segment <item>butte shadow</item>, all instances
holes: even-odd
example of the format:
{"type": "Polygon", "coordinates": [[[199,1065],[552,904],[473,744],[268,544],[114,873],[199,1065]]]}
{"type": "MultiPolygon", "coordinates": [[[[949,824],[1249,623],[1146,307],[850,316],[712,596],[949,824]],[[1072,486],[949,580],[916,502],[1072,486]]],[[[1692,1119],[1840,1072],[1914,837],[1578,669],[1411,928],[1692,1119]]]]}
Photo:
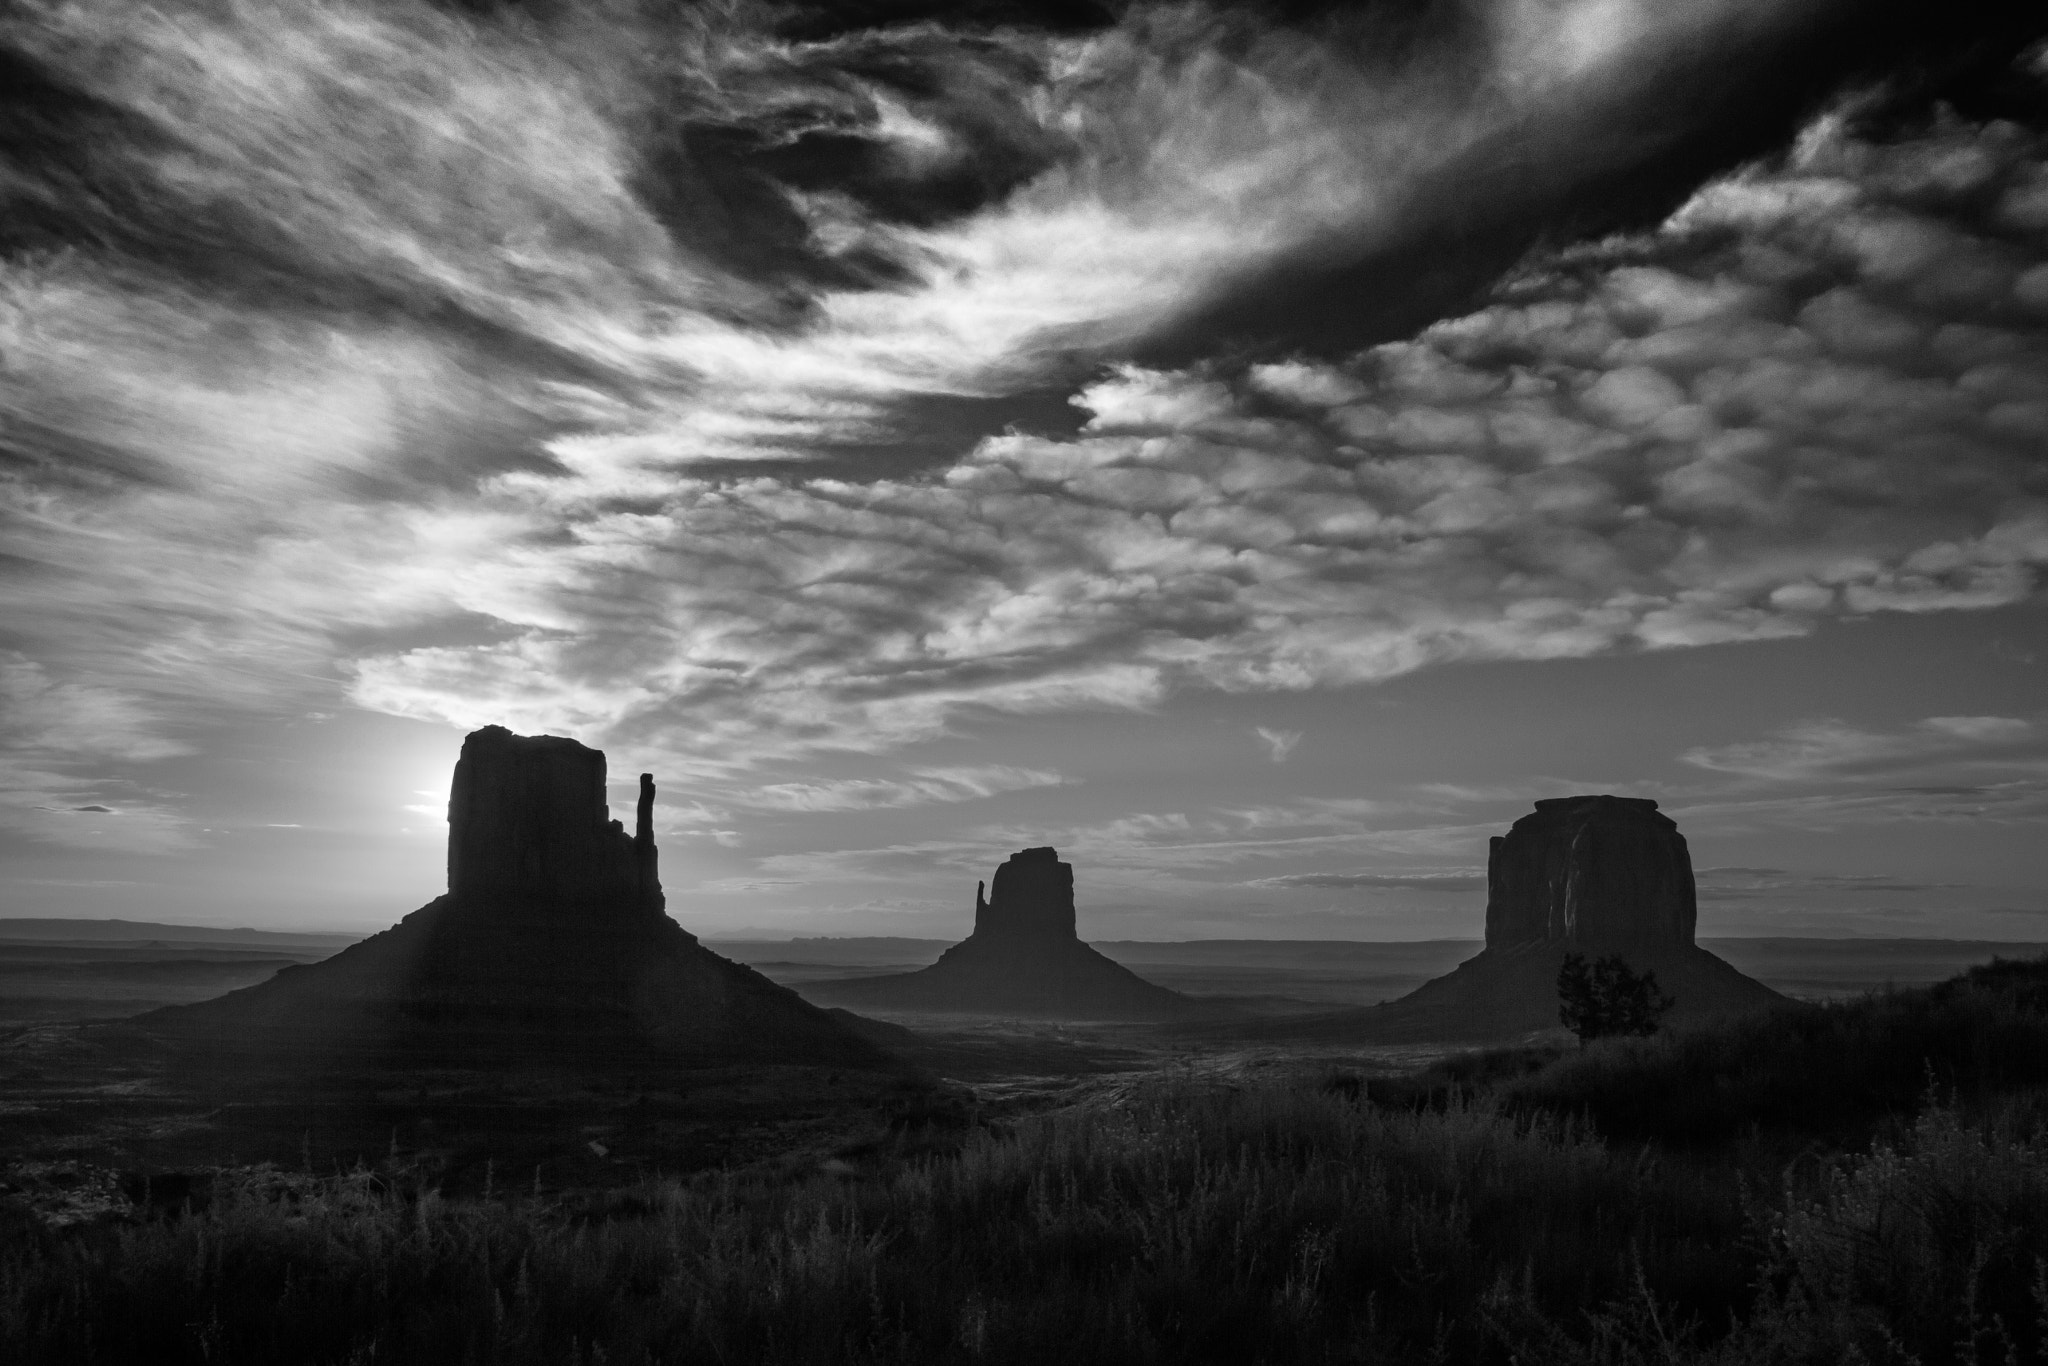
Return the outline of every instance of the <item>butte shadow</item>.
{"type": "Polygon", "coordinates": [[[607,815],[604,754],[559,736],[521,737],[494,725],[466,736],[450,792],[447,892],[388,929],[320,963],[284,969],[267,981],[208,1002],[156,1010],[129,1023],[133,1029],[228,1051],[287,1047],[317,1055],[338,1050],[389,1063],[416,1057],[463,1061],[568,1058],[582,1065],[788,1063],[889,1069],[895,1062],[848,1024],[748,968],[710,952],[666,914],[652,829],[654,782],[642,774],[634,834],[607,815]]]}
{"type": "Polygon", "coordinates": [[[1079,940],[1077,932],[1072,868],[1049,846],[1018,851],[997,869],[987,891],[978,883],[974,931],[931,966],[913,973],[812,983],[803,989],[814,1000],[854,1008],[1026,1018],[1108,1021],[1163,1021],[1213,1013],[1195,1000],[1147,981],[1079,940]]]}
{"type": "Polygon", "coordinates": [[[1252,1023],[1236,1032],[1261,1038],[1373,1044],[1505,1041],[1560,1028],[1557,977],[1566,955],[1621,956],[1634,971],[1654,970],[1660,989],[1675,1000],[1665,1022],[1682,1026],[1785,1004],[1788,999],[1696,945],[1696,892],[1688,848],[1675,823],[1649,799],[1584,795],[1537,801],[1534,810],[1490,842],[1485,948],[1447,975],[1430,980],[1403,997],[1376,1006],[1252,1023]]]}

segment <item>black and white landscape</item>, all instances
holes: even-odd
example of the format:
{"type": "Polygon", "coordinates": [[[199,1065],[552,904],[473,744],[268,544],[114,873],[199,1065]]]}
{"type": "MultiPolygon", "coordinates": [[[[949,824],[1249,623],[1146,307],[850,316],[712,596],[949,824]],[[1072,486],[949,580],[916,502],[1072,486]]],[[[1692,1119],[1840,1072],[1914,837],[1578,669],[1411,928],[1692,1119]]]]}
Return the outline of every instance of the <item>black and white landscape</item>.
{"type": "Polygon", "coordinates": [[[2048,17],[2020,7],[1924,0],[1391,0],[1241,4],[979,0],[20,0],[0,8],[0,1350],[6,1362],[2048,1362],[2048,17]]]}

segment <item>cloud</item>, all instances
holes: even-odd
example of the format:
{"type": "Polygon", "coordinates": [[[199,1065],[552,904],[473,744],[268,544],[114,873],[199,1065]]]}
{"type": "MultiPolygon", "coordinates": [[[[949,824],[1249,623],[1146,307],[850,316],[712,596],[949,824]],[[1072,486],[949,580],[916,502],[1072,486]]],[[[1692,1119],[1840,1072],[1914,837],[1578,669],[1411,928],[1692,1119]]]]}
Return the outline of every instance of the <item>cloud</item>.
{"type": "MultiPolygon", "coordinates": [[[[1219,885],[1269,887],[1323,884],[1292,882],[1286,878],[1244,879],[1244,870],[1258,866],[1299,867],[1304,859],[1338,859],[1464,857],[1483,851],[1492,826],[1402,826],[1387,824],[1391,813],[1377,804],[1353,799],[1306,799],[1292,804],[1239,810],[1137,811],[1084,824],[985,824],[961,829],[955,837],[866,848],[816,849],[763,856],[757,871],[804,884],[833,884],[982,876],[1010,850],[1051,844],[1086,874],[1093,897],[1119,891],[1149,898],[1170,887],[1191,893],[1213,893],[1219,885]],[[1234,874],[1237,880],[1218,884],[1219,874],[1234,874]]],[[[1387,886],[1462,887],[1460,874],[1417,873],[1388,875],[1387,886]]]]}
{"type": "Polygon", "coordinates": [[[1883,874],[1834,874],[1790,871],[1774,868],[1724,867],[1700,869],[1695,873],[1700,901],[1786,900],[1809,897],[1814,894],[1922,893],[1955,890],[1966,884],[1910,881],[1883,874]]]}
{"type": "MultiPolygon", "coordinates": [[[[1332,234],[1369,240],[1402,214],[1402,185],[1502,131],[1560,121],[1646,58],[1732,38],[1762,21],[1730,2],[1620,24],[1609,0],[1564,4],[1615,39],[1595,57],[1559,63],[1530,30],[1550,28],[1560,7],[1516,5],[1406,44],[1406,68],[1384,59],[1373,19],[1290,28],[1203,6],[1150,6],[1096,32],[1062,39],[1024,27],[885,26],[820,41],[791,41],[765,6],[599,7],[564,21],[485,22],[413,4],[227,5],[131,12],[115,0],[19,6],[0,32],[62,107],[98,110],[96,120],[44,120],[51,144],[19,165],[9,185],[26,229],[90,251],[8,275],[28,328],[64,323],[84,349],[117,356],[115,421],[79,424],[80,407],[38,405],[48,429],[76,447],[150,409],[151,349],[215,354],[214,427],[289,409],[295,353],[423,345],[442,364],[508,373],[494,404],[577,429],[551,441],[541,466],[578,498],[659,494],[671,467],[734,460],[809,460],[888,435],[893,404],[910,397],[994,395],[1127,343],[1256,266],[1332,234]]],[[[302,425],[380,452],[374,414],[302,425]]],[[[152,442],[131,430],[105,452],[147,466],[152,442]]],[[[362,357],[330,356],[325,368],[346,379],[362,357]]]]}
{"type": "Polygon", "coordinates": [[[1303,737],[1303,732],[1296,730],[1279,729],[1257,726],[1254,731],[1258,738],[1267,748],[1272,761],[1276,764],[1284,763],[1303,737]]]}
{"type": "Polygon", "coordinates": [[[1006,792],[1062,785],[1070,781],[1057,773],[1002,765],[983,765],[951,768],[914,770],[904,779],[852,779],[791,782],[760,786],[740,800],[759,809],[796,812],[829,812],[886,809],[977,800],[1006,792]]]}
{"type": "Polygon", "coordinates": [[[1466,893],[1486,890],[1487,882],[1484,873],[1438,872],[1395,874],[1352,872],[1291,874],[1252,880],[1245,885],[1264,888],[1291,888],[1399,890],[1466,893]]]}
{"type": "Polygon", "coordinates": [[[1451,660],[1561,657],[1797,636],[1831,615],[1988,607],[2026,597],[2048,557],[2048,508],[2033,491],[2027,411],[2048,361],[2043,324],[2012,292],[2041,247],[1988,224],[2003,191],[2041,173],[2043,150],[2029,135],[1947,122],[1915,140],[1874,143],[1829,117],[1788,157],[1708,185],[1659,229],[1538,259],[1484,308],[1337,365],[1252,373],[1120,369],[1080,393],[1091,420],[1077,437],[993,436],[933,476],[903,480],[679,480],[660,509],[589,516],[564,546],[518,556],[524,571],[492,609],[518,633],[502,642],[374,655],[360,664],[356,696],[369,706],[466,724],[522,707],[526,679],[571,680],[573,701],[534,702],[657,745],[673,727],[712,751],[886,748],[940,734],[972,711],[1151,707],[1180,689],[1287,690],[1368,682],[1451,660]],[[1911,347],[1879,355],[1839,331],[1846,299],[1911,323],[1911,347]],[[1981,169],[1970,183],[1913,180],[1913,166],[1967,150],[1981,169]],[[1946,264],[1938,281],[1906,254],[1925,238],[1946,264]],[[610,603],[601,621],[576,605],[610,603]]]}
{"type": "Polygon", "coordinates": [[[767,891],[773,892],[792,887],[801,887],[807,885],[806,880],[797,878],[771,879],[730,878],[711,880],[699,884],[698,889],[705,892],[738,892],[743,893],[767,891]]]}
{"type": "Polygon", "coordinates": [[[2007,823],[2048,821],[2048,730],[2037,717],[1946,716],[1928,718],[1891,730],[1870,729],[1827,718],[1797,722],[1764,739],[1694,749],[1680,756],[1685,762],[1733,780],[1718,792],[1701,793],[1671,811],[1690,829],[1719,833],[1775,828],[1828,831],[1874,824],[1989,821],[2007,823]]]}
{"type": "Polygon", "coordinates": [[[8,748],[54,755],[147,762],[189,752],[188,746],[163,736],[161,723],[139,699],[109,687],[85,681],[54,679],[46,668],[17,654],[0,654],[0,734],[8,748]]]}
{"type": "Polygon", "coordinates": [[[907,877],[925,880],[945,872],[957,877],[969,876],[979,867],[987,877],[986,866],[1000,861],[1002,855],[989,852],[1003,847],[1002,843],[970,839],[903,843],[863,848],[813,850],[764,856],[756,863],[760,878],[730,880],[714,885],[795,886],[823,884],[835,887],[847,883],[894,881],[907,877]]]}
{"type": "MultiPolygon", "coordinates": [[[[1524,126],[1560,174],[1584,168],[1562,135],[1623,97],[1653,58],[1703,52],[1758,18],[1746,5],[1503,4],[1401,66],[1339,28],[1250,29],[1219,11],[1143,8],[1090,35],[908,29],[798,41],[746,6],[697,8],[649,41],[653,19],[521,28],[395,5],[237,3],[128,15],[104,4],[18,6],[0,32],[46,78],[105,113],[101,150],[28,163],[8,191],[71,249],[21,255],[0,268],[0,408],[10,421],[0,499],[23,659],[133,717],[298,714],[333,700],[454,724],[568,730],[721,779],[826,750],[889,751],[998,714],[1157,707],[1181,690],[1284,691],[1365,683],[1451,660],[1556,658],[1798,635],[1829,615],[1990,607],[2033,592],[2048,542],[2032,461],[2048,422],[2038,136],[1954,118],[1883,139],[1831,114],[1788,152],[1715,181],[1656,229],[1535,255],[1480,308],[1348,358],[1156,368],[1118,361],[1137,341],[1319,242],[1367,252],[1410,222],[1411,190],[1524,126]],[[919,401],[993,399],[1073,378],[1080,430],[966,440],[925,470],[876,454],[919,401]]],[[[920,772],[866,784],[768,784],[768,804],[815,811],[954,799],[974,781],[920,772]]]]}
{"type": "Polygon", "coordinates": [[[761,308],[760,291],[678,244],[635,189],[636,153],[624,134],[636,106],[653,97],[646,70],[621,59],[649,35],[618,9],[574,33],[540,34],[459,20],[423,6],[334,3],[291,7],[239,0],[218,6],[134,10],[112,3],[18,6],[0,34],[65,94],[108,110],[97,129],[63,128],[14,193],[79,236],[119,245],[139,260],[223,295],[313,310],[438,312],[607,369],[618,364],[621,314],[663,308],[761,308]],[[89,160],[67,137],[93,141],[89,160]]]}
{"type": "Polygon", "coordinates": [[[101,802],[79,803],[77,798],[109,783],[74,773],[36,768],[32,762],[12,755],[0,759],[0,830],[44,843],[104,853],[171,854],[198,847],[200,841],[191,821],[161,800],[143,796],[116,807],[101,802]]]}
{"type": "Polygon", "coordinates": [[[1931,823],[1964,824],[1987,822],[2035,824],[2048,819],[2048,783],[2036,777],[1972,786],[1934,787],[1847,787],[1781,796],[1734,797],[1694,801],[1669,812],[1690,831],[1714,835],[1791,830],[1821,833],[1878,825],[1931,823]]]}
{"type": "Polygon", "coordinates": [[[167,735],[165,724],[142,699],[97,683],[58,677],[39,663],[12,653],[0,654],[0,828],[48,843],[105,851],[160,853],[185,849],[196,843],[188,822],[162,801],[137,793],[133,782],[112,778],[114,772],[188,753],[188,745],[167,735]],[[117,806],[95,799],[110,788],[126,790],[127,798],[117,806]]]}
{"type": "MultiPolygon", "coordinates": [[[[1941,765],[1960,765],[1975,769],[2016,767],[2048,775],[2048,730],[2028,718],[1988,717],[1930,717],[1900,731],[1875,732],[1830,719],[1800,722],[1767,739],[1726,746],[1695,748],[1681,756],[1685,762],[1707,769],[1774,783],[1843,777],[1897,777],[1941,765]]],[[[1926,788],[1929,795],[1968,795],[1976,787],[1926,788]]]]}

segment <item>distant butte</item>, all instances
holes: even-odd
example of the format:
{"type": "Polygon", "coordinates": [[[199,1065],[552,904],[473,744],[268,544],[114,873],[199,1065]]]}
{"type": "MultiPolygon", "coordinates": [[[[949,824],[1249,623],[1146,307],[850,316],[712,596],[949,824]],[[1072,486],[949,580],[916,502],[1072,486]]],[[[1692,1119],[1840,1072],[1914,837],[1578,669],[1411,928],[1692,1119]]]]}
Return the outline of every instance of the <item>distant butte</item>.
{"type": "Polygon", "coordinates": [[[1661,990],[1676,1001],[1665,1022],[1681,1025],[1782,1004],[1787,999],[1695,944],[1698,905],[1686,839],[1653,800],[1597,794],[1539,800],[1533,812],[1490,841],[1485,946],[1481,953],[1401,998],[1372,1007],[1271,1022],[1257,1032],[1362,1042],[1478,1041],[1507,1039],[1559,1028],[1556,978],[1566,954],[1619,955],[1636,971],[1654,970],[1661,990]]]}
{"type": "Polygon", "coordinates": [[[449,801],[448,891],[394,926],[318,964],[286,968],[268,981],[208,1002],[159,1010],[133,1022],[146,1031],[229,1047],[257,1047],[288,1041],[314,1049],[368,1049],[393,1059],[426,1053],[463,1060],[574,1056],[591,1061],[771,1062],[893,1069],[895,1061],[843,1022],[755,972],[712,953],[666,915],[653,833],[654,779],[641,775],[634,832],[607,816],[605,755],[568,738],[519,736],[493,725],[465,737],[449,801]]]}
{"type": "Polygon", "coordinates": [[[813,999],[858,1008],[1049,1018],[1116,1020],[1162,1020],[1195,1013],[1196,1004],[1180,994],[1148,982],[1078,939],[1072,868],[1049,846],[1018,851],[999,867],[987,887],[977,884],[974,930],[968,938],[948,949],[933,966],[912,973],[811,984],[806,990],[813,999]]]}

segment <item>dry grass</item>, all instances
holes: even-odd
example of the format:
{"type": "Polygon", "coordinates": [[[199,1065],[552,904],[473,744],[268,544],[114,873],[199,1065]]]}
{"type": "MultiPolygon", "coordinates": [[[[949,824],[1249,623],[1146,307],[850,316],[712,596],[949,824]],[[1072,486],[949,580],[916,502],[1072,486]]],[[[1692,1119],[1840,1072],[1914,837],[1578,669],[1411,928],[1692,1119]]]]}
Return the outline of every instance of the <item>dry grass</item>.
{"type": "MultiPolygon", "coordinates": [[[[564,1362],[1496,1362],[1551,1363],[2040,1362],[2048,1306],[2048,1156],[2028,1060],[2005,1056],[2042,1023],[2030,976],[1885,997],[1763,1029],[1465,1066],[1474,1081],[1419,1104],[1310,1078],[1235,1087],[1162,1081],[1107,1105],[972,1133],[944,1151],[875,1164],[865,1175],[718,1175],[605,1197],[450,1200],[399,1170],[323,1178],[264,1169],[225,1173],[211,1205],[182,1217],[54,1229],[18,1222],[0,1250],[0,1360],[23,1363],[564,1362]],[[1872,1145],[1837,1151],[1818,1141],[1788,1167],[1751,1142],[1663,1144],[1655,1097],[1691,1115],[1696,1080],[1762,1057],[1745,1113],[1796,1124],[1801,1110],[1757,1108],[1794,1064],[1770,1064],[1770,1030],[1796,1066],[1820,1067],[1833,1047],[1845,1075],[1912,1073],[1974,1079],[1958,1104],[1925,1106],[1872,1145]],[[1647,1095],[1615,1123],[1617,1089],[1647,1095]]],[[[1847,1112],[1823,1107],[1824,1130],[1847,1112]]]]}

